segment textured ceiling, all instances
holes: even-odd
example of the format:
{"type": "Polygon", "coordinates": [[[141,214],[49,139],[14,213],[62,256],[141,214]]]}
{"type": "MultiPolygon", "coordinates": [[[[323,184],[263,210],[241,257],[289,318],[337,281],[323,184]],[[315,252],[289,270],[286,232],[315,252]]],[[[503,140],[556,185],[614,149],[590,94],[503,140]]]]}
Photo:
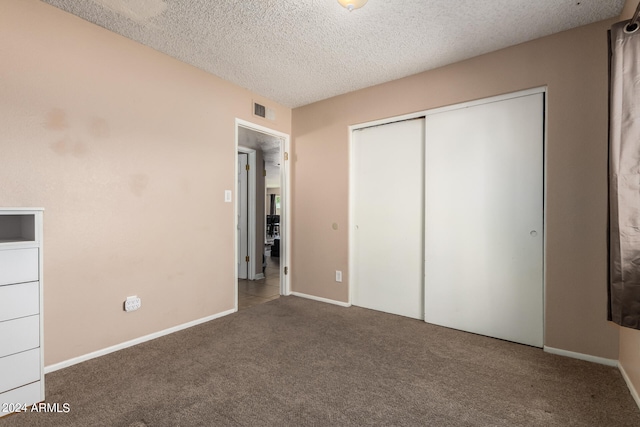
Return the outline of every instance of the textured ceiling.
{"type": "Polygon", "coordinates": [[[349,13],[334,0],[42,0],[66,11],[202,69],[289,107],[301,106],[336,95],[407,76],[554,33],[620,15],[625,0],[371,0],[362,8],[349,13]]]}

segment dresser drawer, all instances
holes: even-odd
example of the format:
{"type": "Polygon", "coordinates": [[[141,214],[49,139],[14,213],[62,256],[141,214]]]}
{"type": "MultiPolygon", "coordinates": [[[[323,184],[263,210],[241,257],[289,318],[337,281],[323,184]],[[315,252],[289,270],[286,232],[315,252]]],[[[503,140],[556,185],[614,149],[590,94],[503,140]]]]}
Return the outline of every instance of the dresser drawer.
{"type": "Polygon", "coordinates": [[[0,286],[3,285],[35,281],[39,280],[39,271],[38,248],[29,248],[25,249],[0,250],[0,286]]]}
{"type": "Polygon", "coordinates": [[[16,408],[23,409],[22,405],[30,406],[31,405],[43,401],[44,397],[42,394],[42,383],[39,381],[25,385],[0,394],[0,417],[10,414],[9,410],[16,410],[16,408]]]}
{"type": "Polygon", "coordinates": [[[32,282],[13,285],[0,286],[0,321],[4,321],[36,314],[39,314],[40,309],[39,294],[39,282],[32,282]]]}
{"type": "Polygon", "coordinates": [[[17,353],[36,348],[40,346],[40,319],[39,315],[35,315],[12,320],[0,322],[0,357],[2,357],[17,353]]]}
{"type": "Polygon", "coordinates": [[[40,348],[35,349],[0,358],[0,371],[2,374],[0,377],[0,392],[4,392],[23,385],[40,380],[40,348]]]}

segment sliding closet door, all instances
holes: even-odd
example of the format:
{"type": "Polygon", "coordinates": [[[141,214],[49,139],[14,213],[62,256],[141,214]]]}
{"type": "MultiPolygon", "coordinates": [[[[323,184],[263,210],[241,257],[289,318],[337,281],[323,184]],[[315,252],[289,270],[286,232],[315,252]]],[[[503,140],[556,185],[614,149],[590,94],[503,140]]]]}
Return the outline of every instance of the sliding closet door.
{"type": "Polygon", "coordinates": [[[353,131],[352,148],[352,243],[352,303],[358,306],[419,319],[423,318],[423,243],[424,150],[424,119],[415,119],[353,131]]]}
{"type": "Polygon", "coordinates": [[[426,121],[425,256],[425,318],[427,322],[539,347],[543,344],[543,93],[530,95],[427,115],[426,121]]]}

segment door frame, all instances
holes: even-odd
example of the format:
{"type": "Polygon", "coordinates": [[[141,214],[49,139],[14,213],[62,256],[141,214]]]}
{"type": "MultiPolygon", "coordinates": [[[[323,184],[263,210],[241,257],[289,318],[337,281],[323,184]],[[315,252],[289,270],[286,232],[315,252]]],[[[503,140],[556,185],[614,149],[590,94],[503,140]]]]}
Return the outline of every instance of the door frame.
{"type": "MultiPolygon", "coordinates": [[[[255,190],[256,176],[256,150],[240,146],[237,146],[236,157],[240,152],[248,155],[249,172],[247,178],[247,218],[248,222],[247,231],[247,253],[249,257],[249,261],[247,264],[247,280],[256,280],[255,269],[255,265],[256,235],[256,194],[255,190]]],[[[237,197],[236,200],[236,219],[238,214],[237,209],[237,197]]],[[[237,180],[236,182],[236,195],[238,195],[237,180]]],[[[236,176],[238,175],[237,166],[236,167],[236,176]]],[[[238,259],[236,258],[236,265],[238,264],[238,259]]],[[[238,225],[236,222],[236,230],[238,225]]],[[[236,256],[238,247],[236,249],[236,256]]]]}
{"type": "MultiPolygon", "coordinates": [[[[280,147],[280,152],[281,164],[280,171],[281,193],[281,210],[279,232],[280,230],[280,294],[286,296],[291,294],[290,268],[291,242],[291,209],[290,196],[291,192],[290,177],[290,161],[285,159],[285,153],[290,156],[290,135],[285,133],[268,128],[236,117],[234,126],[236,154],[239,150],[238,142],[239,128],[242,127],[279,138],[283,141],[280,147]],[[287,274],[284,273],[286,268],[287,274]]],[[[237,259],[234,265],[235,308],[237,312],[238,307],[237,274],[237,259]]],[[[237,245],[237,203],[234,203],[234,247],[237,245]]],[[[235,194],[238,195],[237,182],[237,160],[234,159],[235,167],[235,176],[234,180],[235,194]]],[[[255,193],[254,191],[253,226],[255,237],[255,193]]],[[[255,175],[256,168],[251,166],[250,171],[253,170],[255,175]]],[[[237,246],[234,253],[236,258],[238,251],[237,246]]],[[[252,253],[255,253],[255,240],[252,253]]]]}
{"type": "MultiPolygon", "coordinates": [[[[355,231],[353,227],[355,220],[355,214],[354,197],[355,193],[354,154],[353,134],[355,130],[423,117],[447,111],[515,98],[540,93],[544,93],[543,130],[543,213],[543,254],[542,258],[543,266],[542,288],[543,296],[543,345],[546,350],[546,306],[547,246],[548,237],[547,216],[547,180],[548,124],[548,86],[542,86],[495,96],[490,96],[470,101],[456,103],[445,106],[423,110],[412,113],[376,120],[348,126],[349,178],[348,215],[349,222],[348,243],[349,260],[348,265],[349,271],[348,278],[348,305],[352,305],[354,285],[356,279],[355,274],[355,231]]],[[[425,269],[423,264],[423,275],[425,269]]]]}

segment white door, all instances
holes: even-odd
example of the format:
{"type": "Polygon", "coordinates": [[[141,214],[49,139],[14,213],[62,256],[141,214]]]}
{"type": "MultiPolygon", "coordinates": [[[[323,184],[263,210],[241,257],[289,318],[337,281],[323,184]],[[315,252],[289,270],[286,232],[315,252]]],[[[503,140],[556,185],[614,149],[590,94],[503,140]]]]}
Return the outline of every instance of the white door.
{"type": "Polygon", "coordinates": [[[543,340],[543,93],[537,93],[433,114],[426,117],[425,274],[425,318],[426,322],[525,344],[542,347],[543,340]]]}
{"type": "Polygon", "coordinates": [[[419,319],[423,319],[423,214],[424,176],[423,171],[424,119],[415,119],[353,131],[352,144],[352,192],[353,245],[352,250],[352,303],[358,306],[419,319]]]}
{"type": "Polygon", "coordinates": [[[238,279],[247,279],[248,273],[248,265],[246,258],[248,255],[248,173],[247,169],[248,161],[248,153],[238,153],[238,193],[237,202],[238,206],[237,215],[237,226],[238,230],[237,235],[238,240],[237,244],[238,252],[238,279]]]}

